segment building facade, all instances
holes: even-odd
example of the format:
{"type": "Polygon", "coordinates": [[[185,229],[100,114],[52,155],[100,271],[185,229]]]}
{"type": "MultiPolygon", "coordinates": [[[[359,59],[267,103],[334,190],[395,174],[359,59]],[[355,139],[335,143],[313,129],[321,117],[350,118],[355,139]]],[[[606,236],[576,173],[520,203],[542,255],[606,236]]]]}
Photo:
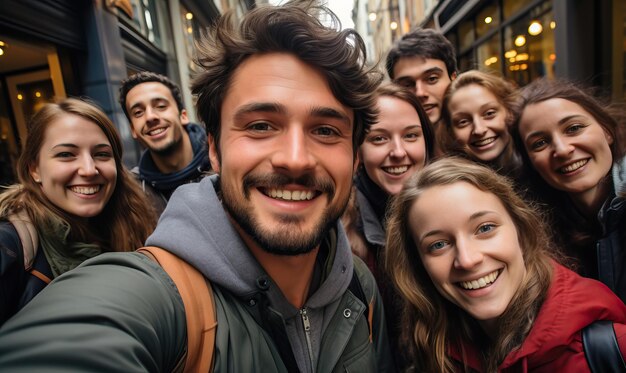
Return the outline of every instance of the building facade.
{"type": "Polygon", "coordinates": [[[184,102],[194,120],[193,100],[189,91],[190,81],[196,67],[193,62],[194,44],[202,29],[223,12],[232,8],[241,15],[255,4],[252,0],[218,0],[210,1],[188,0],[4,0],[0,4],[0,185],[13,182],[15,178],[14,167],[26,136],[28,118],[43,104],[63,97],[88,97],[100,106],[116,125],[122,137],[125,153],[124,162],[129,166],[135,165],[142,149],[131,137],[129,124],[117,102],[120,81],[129,75],[139,71],[148,70],[166,75],[181,85],[184,102]]]}
{"type": "MultiPolygon", "coordinates": [[[[539,77],[560,77],[601,88],[602,93],[619,101],[626,100],[626,0],[402,0],[395,15],[402,26],[402,34],[417,26],[439,29],[456,47],[460,72],[475,69],[494,72],[523,85],[539,77]]],[[[380,38],[378,43],[374,43],[375,54],[384,57],[397,36],[392,33],[392,37],[380,38]]],[[[376,3],[384,0],[368,0],[376,3]]],[[[377,33],[378,29],[371,31],[377,33]]]]}

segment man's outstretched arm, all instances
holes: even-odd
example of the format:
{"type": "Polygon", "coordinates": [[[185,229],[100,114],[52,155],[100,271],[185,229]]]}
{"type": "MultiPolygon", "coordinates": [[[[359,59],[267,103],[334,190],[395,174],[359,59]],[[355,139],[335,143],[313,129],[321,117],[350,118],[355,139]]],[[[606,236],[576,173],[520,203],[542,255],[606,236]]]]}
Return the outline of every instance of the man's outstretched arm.
{"type": "Polygon", "coordinates": [[[4,371],[15,372],[57,371],[62,372],[170,372],[183,357],[186,346],[186,333],[185,314],[182,301],[169,277],[159,266],[143,255],[135,253],[112,253],[99,256],[56,279],[31,302],[0,329],[0,366],[4,371]]]}

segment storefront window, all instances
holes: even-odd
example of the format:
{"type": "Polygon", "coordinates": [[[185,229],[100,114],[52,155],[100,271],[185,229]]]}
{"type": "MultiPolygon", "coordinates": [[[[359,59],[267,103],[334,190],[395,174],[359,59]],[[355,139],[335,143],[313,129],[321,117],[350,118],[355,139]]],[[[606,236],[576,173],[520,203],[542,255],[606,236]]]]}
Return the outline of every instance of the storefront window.
{"type": "Polygon", "coordinates": [[[531,0],[503,0],[503,15],[504,19],[507,19],[531,3],[531,0]]]}
{"type": "Polygon", "coordinates": [[[534,9],[530,13],[504,29],[504,41],[505,75],[513,80],[517,81],[520,85],[524,85],[537,78],[545,76],[554,78],[557,57],[555,53],[554,30],[557,26],[554,21],[553,12],[549,10],[540,15],[538,9],[534,9]]]}
{"type": "Polygon", "coordinates": [[[477,55],[478,69],[482,71],[493,72],[501,76],[502,66],[500,44],[500,36],[498,32],[495,35],[477,47],[477,55]]]}
{"type": "Polygon", "coordinates": [[[135,26],[135,28],[151,42],[157,45],[161,46],[161,38],[158,26],[155,0],[131,0],[133,11],[133,17],[132,21],[135,26]]]}
{"type": "Polygon", "coordinates": [[[190,71],[194,71],[199,67],[193,62],[195,59],[195,37],[199,30],[197,22],[192,12],[191,12],[181,4],[180,7],[181,15],[185,48],[188,64],[190,71]]]}
{"type": "Polygon", "coordinates": [[[463,72],[471,70],[476,69],[476,64],[473,51],[474,50],[470,50],[469,52],[459,57],[459,64],[458,66],[459,72],[463,72]]]}
{"type": "Polygon", "coordinates": [[[500,23],[497,2],[486,7],[478,13],[475,20],[476,26],[476,37],[479,38],[485,35],[492,30],[496,30],[500,23]]]}
{"type": "Polygon", "coordinates": [[[468,20],[461,23],[459,27],[459,51],[461,52],[466,50],[471,47],[475,40],[473,23],[472,20],[468,20]]]}

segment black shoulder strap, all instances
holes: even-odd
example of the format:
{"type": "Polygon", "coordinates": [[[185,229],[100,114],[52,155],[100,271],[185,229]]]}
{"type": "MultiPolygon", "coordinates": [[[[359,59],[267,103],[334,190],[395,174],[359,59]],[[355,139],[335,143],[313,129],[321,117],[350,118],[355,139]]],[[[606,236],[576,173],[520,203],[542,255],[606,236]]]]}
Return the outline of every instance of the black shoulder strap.
{"type": "Polygon", "coordinates": [[[604,320],[599,320],[589,325],[582,330],[582,340],[586,359],[592,373],[597,373],[626,372],[626,365],[618,345],[612,321],[604,320]]]}

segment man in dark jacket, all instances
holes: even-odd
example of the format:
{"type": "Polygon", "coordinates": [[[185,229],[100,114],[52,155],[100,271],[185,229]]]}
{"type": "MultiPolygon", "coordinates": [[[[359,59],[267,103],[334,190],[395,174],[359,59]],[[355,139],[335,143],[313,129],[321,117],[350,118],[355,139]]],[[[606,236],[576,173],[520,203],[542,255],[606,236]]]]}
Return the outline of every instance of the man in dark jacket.
{"type": "Polygon", "coordinates": [[[141,183],[143,188],[151,199],[158,214],[162,212],[173,191],[182,184],[199,181],[210,168],[207,154],[206,131],[200,126],[190,122],[183,104],[179,87],[168,78],[159,74],[144,71],[135,74],[122,81],[119,97],[120,104],[130,122],[132,136],[146,148],[140,159],[139,165],[132,170],[141,183]]]}
{"type": "MultiPolygon", "coordinates": [[[[374,92],[382,76],[366,67],[364,44],[354,30],[339,31],[325,26],[315,17],[336,18],[326,9],[299,0],[282,6],[260,5],[245,15],[238,26],[227,19],[217,21],[198,53],[203,69],[193,86],[200,116],[207,127],[211,165],[218,174],[176,189],[147,244],[164,248],[197,268],[213,286],[217,320],[213,369],[217,372],[388,372],[394,370],[387,339],[382,304],[373,277],[361,260],[352,257],[346,235],[338,220],[348,202],[357,161],[356,151],[376,116],[374,92]]],[[[159,266],[140,253],[106,253],[59,278],[0,330],[0,367],[10,372],[59,371],[135,371],[168,372],[179,369],[186,355],[187,335],[184,306],[171,279],[159,266]]]]}

